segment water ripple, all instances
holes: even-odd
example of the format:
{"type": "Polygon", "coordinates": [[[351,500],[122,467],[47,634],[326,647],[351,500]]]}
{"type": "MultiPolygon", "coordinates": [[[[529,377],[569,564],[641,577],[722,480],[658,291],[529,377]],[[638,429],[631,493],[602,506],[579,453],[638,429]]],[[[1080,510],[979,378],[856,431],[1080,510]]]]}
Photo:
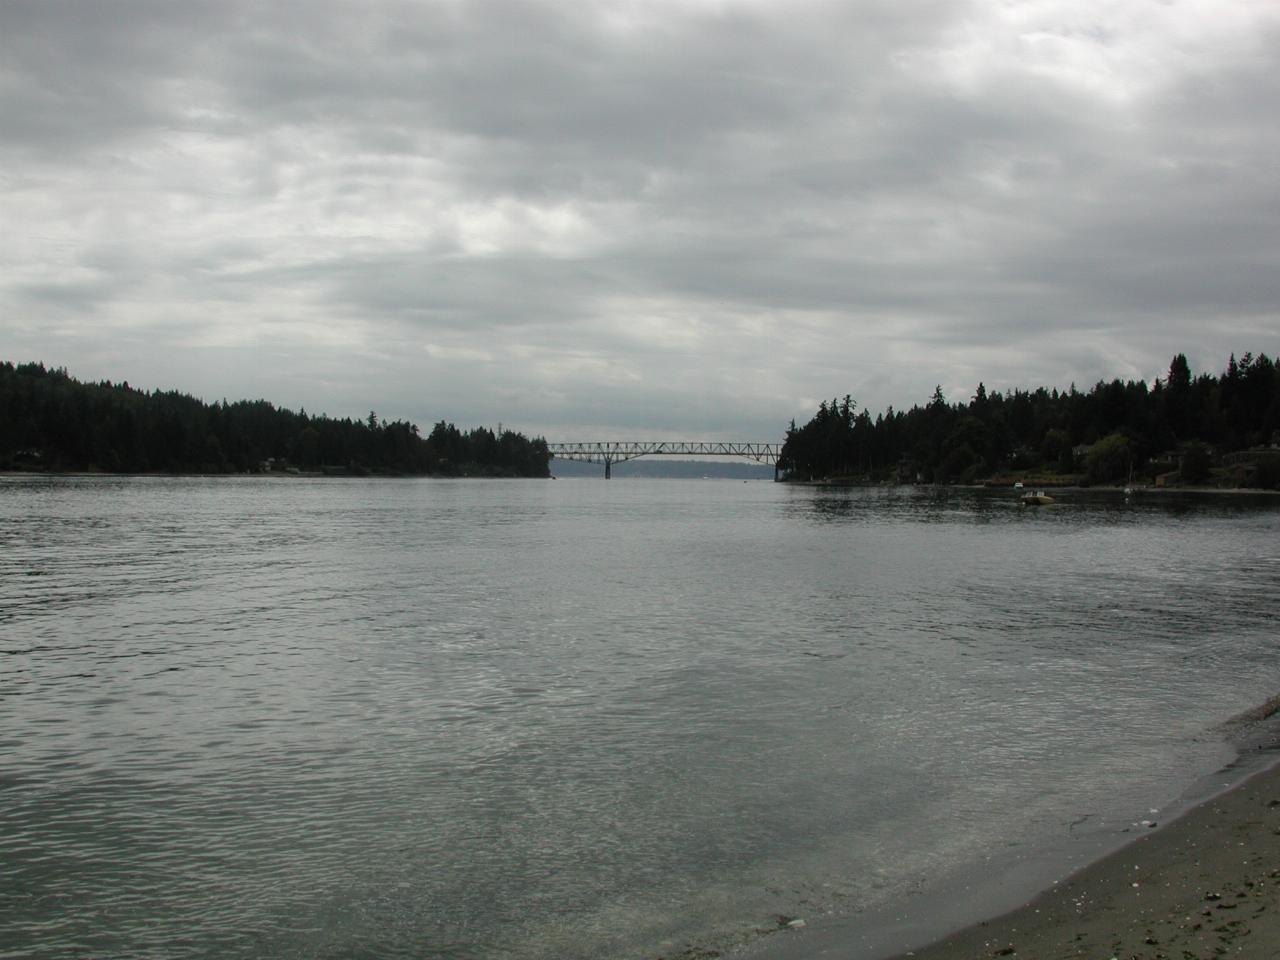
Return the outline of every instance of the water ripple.
{"type": "Polygon", "coordinates": [[[645,957],[688,941],[715,948],[776,913],[852,911],[1006,843],[1031,846],[1075,823],[1109,823],[1170,794],[1223,755],[1205,730],[1276,691],[1275,641],[1280,571],[1273,555],[1280,512],[1264,503],[1128,503],[1094,496],[1031,515],[1001,493],[812,490],[765,484],[600,483],[0,478],[0,917],[0,953],[8,957],[645,957]]]}

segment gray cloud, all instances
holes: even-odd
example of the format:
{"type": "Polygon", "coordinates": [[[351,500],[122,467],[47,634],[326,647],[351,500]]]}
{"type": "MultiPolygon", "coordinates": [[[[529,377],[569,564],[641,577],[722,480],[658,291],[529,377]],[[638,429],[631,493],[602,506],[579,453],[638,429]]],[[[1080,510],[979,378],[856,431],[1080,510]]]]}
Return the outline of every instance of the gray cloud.
{"type": "Polygon", "coordinates": [[[312,410],[507,424],[556,436],[637,431],[675,436],[774,436],[823,398],[850,392],[874,410],[925,401],[935,383],[962,397],[981,379],[996,388],[1158,374],[1177,349],[1215,370],[1232,350],[1276,350],[1278,210],[1274,105],[1280,95],[1280,12],[1248,2],[1105,3],[1100,0],[954,3],[600,2],[581,5],[514,1],[470,3],[7,3],[0,7],[0,243],[0,328],[12,357],[65,364],[76,373],[222,396],[263,396],[312,410]]]}

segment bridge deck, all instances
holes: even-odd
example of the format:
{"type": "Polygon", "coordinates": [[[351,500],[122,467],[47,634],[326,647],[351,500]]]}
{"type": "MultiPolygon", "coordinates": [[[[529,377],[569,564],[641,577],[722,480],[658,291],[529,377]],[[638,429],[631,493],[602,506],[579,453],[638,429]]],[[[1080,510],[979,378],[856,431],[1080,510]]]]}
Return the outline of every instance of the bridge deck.
{"type": "Polygon", "coordinates": [[[556,458],[606,464],[618,463],[644,456],[662,455],[732,457],[776,464],[781,453],[782,443],[772,443],[722,441],[600,441],[588,442],[548,443],[549,452],[556,458]]]}

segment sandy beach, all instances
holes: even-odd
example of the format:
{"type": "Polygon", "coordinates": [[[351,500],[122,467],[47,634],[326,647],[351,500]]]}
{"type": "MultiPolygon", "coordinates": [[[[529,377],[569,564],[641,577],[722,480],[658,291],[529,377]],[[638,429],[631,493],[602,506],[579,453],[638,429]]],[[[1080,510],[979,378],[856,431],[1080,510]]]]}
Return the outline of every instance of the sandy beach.
{"type": "MultiPolygon", "coordinates": [[[[838,929],[788,931],[744,955],[771,960],[989,960],[994,957],[1033,960],[1206,960],[1229,957],[1245,960],[1274,960],[1280,956],[1280,761],[1254,737],[1247,766],[1258,770],[1166,823],[1159,823],[1135,840],[1056,882],[1022,906],[927,942],[966,911],[982,911],[962,893],[952,902],[937,902],[925,916],[907,906],[901,917],[883,914],[863,918],[874,927],[859,930],[857,920],[838,929]]],[[[1240,723],[1274,716],[1276,701],[1236,718],[1240,723]]],[[[1223,771],[1220,783],[1230,783],[1233,771],[1223,771]]],[[[1018,883],[1017,878],[1000,878],[997,883],[1018,883]]]]}
{"type": "Polygon", "coordinates": [[[1046,960],[1081,957],[1126,960],[1205,960],[1218,957],[1267,960],[1280,956],[1280,767],[1272,767],[1054,886],[1022,908],[999,918],[975,925],[926,948],[902,955],[917,960],[966,960],[993,957],[1018,957],[1046,960]]]}
{"type": "MultiPolygon", "coordinates": [[[[881,936],[855,944],[846,939],[801,934],[775,940],[767,956],[799,960],[984,960],[991,958],[1023,958],[1029,960],[1208,960],[1229,957],[1245,960],[1274,960],[1280,956],[1280,766],[1267,768],[1066,878],[1014,911],[974,924],[925,946],[894,951],[881,936]]],[[[937,916],[898,925],[899,943],[911,944],[922,937],[921,929],[938,925],[937,916]]]]}

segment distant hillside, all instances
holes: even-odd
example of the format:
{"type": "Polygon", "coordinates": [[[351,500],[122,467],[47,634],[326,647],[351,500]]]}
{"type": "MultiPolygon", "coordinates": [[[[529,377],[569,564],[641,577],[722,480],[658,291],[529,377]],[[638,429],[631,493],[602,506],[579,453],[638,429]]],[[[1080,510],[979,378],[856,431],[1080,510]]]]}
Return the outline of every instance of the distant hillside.
{"type": "Polygon", "coordinates": [[[39,363],[0,363],[0,470],[196,473],[311,472],[352,475],[381,474],[464,476],[548,477],[549,454],[545,440],[481,427],[465,432],[441,420],[424,438],[416,425],[402,421],[382,421],[373,411],[363,420],[337,419],[278,408],[264,400],[211,403],[178,392],[142,391],[123,383],[80,383],[63,369],[50,369],[39,363]]]}

